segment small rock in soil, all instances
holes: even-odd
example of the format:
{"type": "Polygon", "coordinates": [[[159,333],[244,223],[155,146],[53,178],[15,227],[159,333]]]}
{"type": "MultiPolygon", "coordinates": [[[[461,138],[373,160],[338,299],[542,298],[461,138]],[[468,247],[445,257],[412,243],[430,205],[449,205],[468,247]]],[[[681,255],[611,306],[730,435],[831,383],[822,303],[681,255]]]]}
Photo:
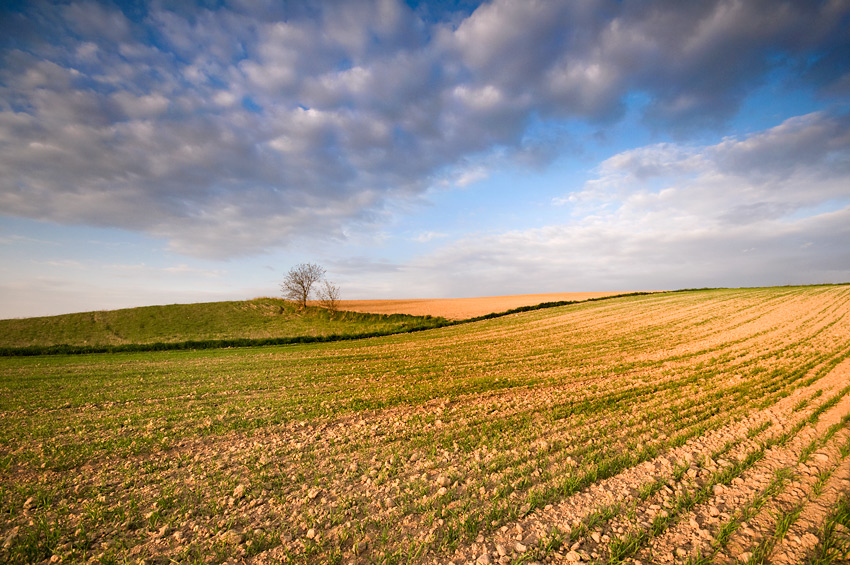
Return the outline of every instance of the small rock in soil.
{"type": "Polygon", "coordinates": [[[19,530],[19,526],[15,526],[15,527],[11,529],[6,537],[5,542],[4,540],[3,548],[6,549],[10,548],[18,534],[19,530]]]}

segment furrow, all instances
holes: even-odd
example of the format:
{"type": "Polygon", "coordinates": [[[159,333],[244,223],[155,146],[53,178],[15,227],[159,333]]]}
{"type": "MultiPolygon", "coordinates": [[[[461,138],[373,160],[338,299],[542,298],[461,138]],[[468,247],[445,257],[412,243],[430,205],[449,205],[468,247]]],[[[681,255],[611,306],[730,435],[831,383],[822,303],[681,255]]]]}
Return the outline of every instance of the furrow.
{"type": "MultiPolygon", "coordinates": [[[[596,482],[573,496],[546,506],[515,522],[503,525],[499,531],[487,536],[481,535],[475,543],[460,547],[442,562],[461,563],[491,552],[494,557],[518,556],[521,552],[540,550],[539,545],[569,545],[569,550],[594,560],[607,553],[606,545],[612,538],[600,528],[593,532],[586,526],[589,521],[600,527],[598,516],[610,514],[613,505],[618,506],[616,514],[641,501],[641,492],[647,492],[655,483],[670,491],[653,494],[660,501],[673,495],[698,491],[701,486],[697,483],[688,489],[681,487],[683,477],[692,480],[701,476],[701,482],[714,475],[721,476],[727,468],[751,459],[747,465],[754,463],[753,454],[761,450],[761,443],[781,441],[782,434],[801,426],[818,406],[814,405],[798,411],[793,410],[800,395],[811,395],[816,391],[830,391],[841,382],[841,376],[829,375],[776,404],[749,417],[714,431],[710,431],[654,459],[627,469],[613,477],[596,482]],[[771,434],[759,441],[759,434],[750,439],[751,430],[763,430],[766,423],[779,424],[770,430],[771,434]],[[712,458],[724,458],[737,462],[719,466],[712,458]],[[701,461],[711,461],[714,472],[701,468],[701,461]]],[[[650,524],[660,512],[661,504],[659,510],[648,517],[650,524]]],[[[653,500],[648,500],[644,506],[654,506],[653,500]]],[[[614,526],[625,531],[623,525],[614,526]]]]}
{"type": "MultiPolygon", "coordinates": [[[[662,536],[652,541],[648,547],[636,556],[639,560],[685,563],[706,554],[713,554],[712,561],[720,563],[734,563],[740,555],[754,549],[752,540],[764,538],[752,527],[755,523],[752,518],[745,522],[736,517],[735,508],[748,508],[758,500],[760,493],[770,489],[774,490],[768,498],[766,507],[772,510],[775,498],[783,492],[787,482],[782,477],[797,466],[800,454],[813,439],[826,434],[830,426],[841,421],[842,416],[850,412],[850,396],[844,394],[838,403],[824,412],[811,427],[794,426],[791,430],[793,436],[788,435],[766,449],[762,460],[733,480],[730,485],[715,489],[705,502],[694,509],[687,521],[683,519],[673,528],[662,536]],[[723,525],[716,522],[715,516],[723,517],[725,507],[730,515],[727,520],[736,525],[727,542],[720,548],[715,547],[715,540],[727,538],[728,532],[723,532],[723,525]]],[[[761,531],[766,531],[770,526],[769,519],[763,518],[759,523],[761,531]]],[[[765,508],[761,508],[757,516],[767,516],[765,508]]],[[[810,417],[803,422],[811,422],[810,417]]]]}
{"type": "MultiPolygon", "coordinates": [[[[768,561],[775,565],[793,565],[801,563],[813,553],[819,541],[818,535],[820,527],[825,521],[842,496],[850,493],[850,466],[846,452],[850,450],[850,434],[844,433],[845,442],[842,449],[829,448],[815,453],[815,461],[823,461],[818,455],[823,455],[836,463],[828,477],[818,493],[816,492],[800,510],[797,518],[782,538],[781,543],[777,544],[768,561]]],[[[820,482],[823,467],[817,478],[820,482]]]]}

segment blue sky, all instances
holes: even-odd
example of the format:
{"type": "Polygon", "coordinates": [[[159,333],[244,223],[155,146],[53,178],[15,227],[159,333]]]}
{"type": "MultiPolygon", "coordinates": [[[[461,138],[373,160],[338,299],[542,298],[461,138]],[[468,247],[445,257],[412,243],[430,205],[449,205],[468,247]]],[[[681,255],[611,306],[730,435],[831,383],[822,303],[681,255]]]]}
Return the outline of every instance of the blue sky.
{"type": "Polygon", "coordinates": [[[215,2],[22,2],[0,9],[0,315],[5,318],[178,302],[196,302],[275,295],[288,268],[303,261],[323,264],[346,298],[456,297],[530,293],[850,282],[850,6],[847,2],[717,1],[691,2],[534,1],[452,2],[235,0],[215,2]]]}

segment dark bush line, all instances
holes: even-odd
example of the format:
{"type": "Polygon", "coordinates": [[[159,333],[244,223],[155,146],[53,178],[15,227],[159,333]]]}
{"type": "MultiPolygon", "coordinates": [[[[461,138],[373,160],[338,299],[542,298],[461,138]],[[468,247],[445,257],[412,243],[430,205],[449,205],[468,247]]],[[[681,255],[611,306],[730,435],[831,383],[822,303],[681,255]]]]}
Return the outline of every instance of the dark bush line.
{"type": "Polygon", "coordinates": [[[451,325],[481,321],[506,316],[512,314],[532,311],[576,304],[587,302],[592,302],[624,297],[649,295],[657,293],[649,292],[634,292],[581,300],[546,302],[534,305],[518,307],[501,312],[488,314],[455,322],[451,325]]]}
{"type": "Polygon", "coordinates": [[[111,345],[87,346],[60,345],[16,347],[0,347],[0,356],[74,355],[85,354],[163,351],[195,350],[288,345],[343,341],[387,336],[397,334],[418,332],[451,324],[446,319],[432,318],[429,322],[394,330],[367,332],[352,334],[334,334],[322,336],[303,336],[272,338],[242,338],[211,340],[195,340],[179,342],[163,342],[111,345]]]}
{"type": "MultiPolygon", "coordinates": [[[[63,345],[15,347],[0,347],[0,357],[52,355],[70,355],[139,352],[196,350],[272,346],[347,341],[408,333],[459,325],[502,317],[507,315],[575,304],[623,297],[648,295],[654,293],[646,292],[635,292],[583,300],[548,302],[516,308],[497,313],[492,313],[467,319],[452,321],[437,317],[426,316],[417,324],[395,330],[380,331],[351,334],[334,334],[322,336],[302,336],[275,338],[243,338],[212,340],[197,340],[178,342],[163,342],[111,345],[85,346],[63,345]]],[[[408,316],[395,314],[388,318],[408,316]]]]}

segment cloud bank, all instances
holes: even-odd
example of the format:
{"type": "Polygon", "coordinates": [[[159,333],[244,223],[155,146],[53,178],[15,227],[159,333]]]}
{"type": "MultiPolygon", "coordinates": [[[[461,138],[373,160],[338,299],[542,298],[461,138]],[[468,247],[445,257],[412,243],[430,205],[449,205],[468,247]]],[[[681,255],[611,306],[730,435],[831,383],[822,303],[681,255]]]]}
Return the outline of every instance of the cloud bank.
{"type": "MultiPolygon", "coordinates": [[[[582,189],[554,200],[564,214],[562,222],[542,227],[460,239],[395,270],[379,272],[373,285],[385,284],[384,292],[403,287],[410,296],[431,296],[438,287],[447,297],[556,292],[566,288],[577,290],[660,290],[714,286],[749,286],[850,282],[850,117],[815,113],[789,119],[778,126],[740,138],[727,138],[715,145],[656,144],[624,151],[602,162],[582,189]]],[[[355,272],[357,265],[339,266],[355,272]]]]}
{"type": "MultiPolygon", "coordinates": [[[[520,162],[545,162],[553,156],[535,138],[530,124],[540,120],[617,121],[635,94],[647,100],[640,110],[646,124],[681,134],[721,124],[735,114],[750,91],[779,70],[812,83],[822,97],[850,95],[848,8],[847,2],[710,1],[694,3],[655,1],[643,2],[498,0],[461,12],[427,10],[391,0],[286,4],[233,0],[213,9],[154,1],[123,7],[99,2],[36,2],[0,14],[0,210],[6,215],[61,223],[117,227],[165,239],[173,251],[194,257],[231,258],[263,252],[302,238],[344,238],[348,230],[381,225],[391,203],[419,198],[446,173],[464,168],[470,159],[497,151],[520,162]]],[[[697,153],[681,145],[654,146],[619,155],[601,166],[599,178],[576,197],[574,205],[615,205],[619,230],[636,231],[632,245],[639,245],[643,225],[655,221],[638,213],[666,210],[679,246],[698,236],[682,197],[710,206],[721,189],[713,174],[745,183],[733,207],[716,207],[710,226],[744,224],[750,229],[786,229],[791,240],[804,221],[791,222],[788,215],[834,196],[846,167],[846,144],[835,128],[847,127],[844,117],[819,115],[741,140],[731,140],[697,153]],[[657,193],[642,193],[637,181],[663,182],[665,175],[690,175],[692,183],[657,193]],[[804,142],[816,127],[825,128],[833,147],[804,142]],[[797,134],[795,152],[783,154],[779,145],[797,134]],[[612,191],[628,194],[623,204],[605,200],[612,191]],[[795,193],[795,187],[811,180],[816,188],[795,193]]],[[[611,247],[623,234],[588,231],[594,219],[587,215],[574,227],[501,236],[527,246],[531,258],[550,249],[541,242],[598,237],[598,246],[611,247]]],[[[459,242],[447,254],[472,247],[459,242]]]]}

